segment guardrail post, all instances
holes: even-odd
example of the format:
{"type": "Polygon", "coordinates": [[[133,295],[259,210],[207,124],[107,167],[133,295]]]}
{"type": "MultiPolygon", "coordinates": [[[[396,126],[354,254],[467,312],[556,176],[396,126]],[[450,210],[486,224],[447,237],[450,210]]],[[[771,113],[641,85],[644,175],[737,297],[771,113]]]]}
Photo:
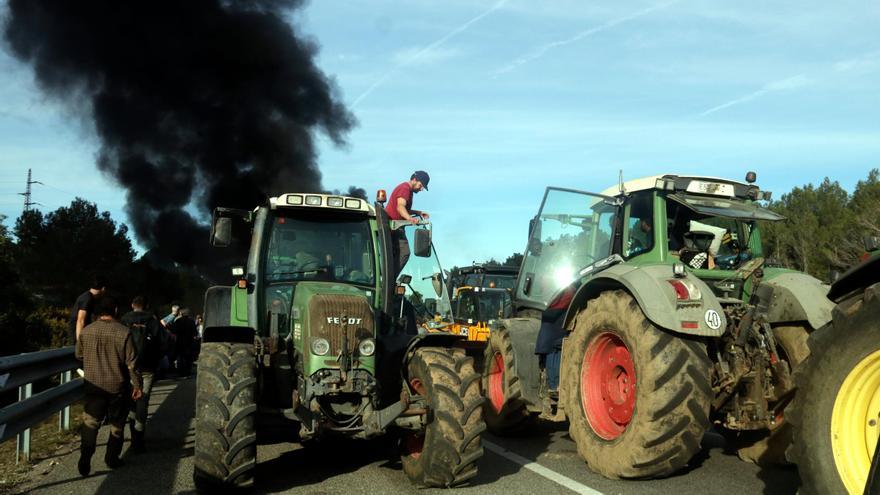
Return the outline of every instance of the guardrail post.
{"type": "MultiPolygon", "coordinates": [[[[70,406],[67,406],[59,412],[59,431],[69,431],[70,427],[70,406]]],[[[72,377],[70,369],[60,374],[60,384],[62,385],[71,381],[72,377]]]]}
{"type": "MultiPolygon", "coordinates": [[[[18,464],[23,456],[25,462],[30,462],[30,429],[26,429],[17,436],[16,460],[16,464],[18,464]]],[[[19,402],[30,398],[32,394],[32,384],[29,383],[19,387],[19,402]]]]}

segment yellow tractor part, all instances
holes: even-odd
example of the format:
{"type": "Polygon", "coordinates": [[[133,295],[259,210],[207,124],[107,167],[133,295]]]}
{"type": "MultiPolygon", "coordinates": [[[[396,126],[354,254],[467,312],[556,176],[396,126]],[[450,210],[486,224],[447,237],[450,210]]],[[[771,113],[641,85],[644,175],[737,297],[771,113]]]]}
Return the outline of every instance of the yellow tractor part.
{"type": "Polygon", "coordinates": [[[476,322],[471,324],[465,323],[455,323],[452,327],[452,333],[459,335],[466,336],[468,341],[479,342],[487,342],[490,332],[488,325],[484,322],[476,322]]]}
{"type": "Polygon", "coordinates": [[[836,468],[849,494],[863,492],[880,433],[880,350],[877,350],[859,362],[847,376],[837,393],[833,409],[831,423],[831,442],[836,468]]]}

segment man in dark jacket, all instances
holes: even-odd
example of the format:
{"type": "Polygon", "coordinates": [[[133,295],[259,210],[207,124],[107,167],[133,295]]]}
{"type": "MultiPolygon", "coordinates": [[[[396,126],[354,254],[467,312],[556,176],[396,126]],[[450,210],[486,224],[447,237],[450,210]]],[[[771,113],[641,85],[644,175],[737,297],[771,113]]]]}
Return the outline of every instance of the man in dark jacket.
{"type": "Polygon", "coordinates": [[[178,376],[184,378],[189,377],[191,373],[193,350],[197,333],[196,324],[192,317],[191,312],[187,307],[180,310],[180,316],[175,320],[171,326],[171,332],[174,337],[177,368],[178,376]]]}
{"type": "Polygon", "coordinates": [[[75,356],[83,362],[85,400],[81,433],[81,454],[78,464],[78,469],[82,476],[87,476],[91,469],[91,458],[95,451],[98,431],[102,422],[109,423],[111,430],[106,449],[105,462],[108,467],[115,468],[124,465],[120,457],[124,441],[124,425],[132,400],[137,401],[142,395],[141,377],[135,366],[135,352],[129,329],[115,320],[116,308],[115,302],[108,295],[96,300],[95,309],[97,320],[83,328],[76,343],[75,356]]]}
{"type": "Polygon", "coordinates": [[[155,374],[158,369],[161,358],[167,347],[166,331],[161,327],[156,317],[151,313],[145,311],[145,302],[143,297],[137,296],[133,300],[131,304],[132,311],[128,312],[121,318],[121,322],[129,328],[136,353],[136,367],[141,373],[143,381],[143,395],[135,403],[133,409],[128,415],[131,438],[131,449],[136,452],[141,452],[145,450],[144,441],[150,395],[154,380],[155,374]]]}

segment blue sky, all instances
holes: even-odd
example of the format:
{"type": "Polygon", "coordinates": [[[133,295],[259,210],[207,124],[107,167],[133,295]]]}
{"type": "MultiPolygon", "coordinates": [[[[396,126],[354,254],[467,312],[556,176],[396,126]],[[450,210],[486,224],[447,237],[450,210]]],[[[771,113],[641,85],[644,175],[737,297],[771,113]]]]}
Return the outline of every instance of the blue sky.
{"type": "MultiPolygon", "coordinates": [[[[289,20],[319,43],[318,64],[337,81],[340,93],[360,121],[344,149],[335,149],[328,139],[319,138],[325,187],[362,186],[372,195],[379,188],[391,189],[418,168],[431,173],[431,191],[416,195],[414,207],[431,212],[438,251],[445,266],[493,257],[501,258],[524,247],[528,218],[535,213],[546,184],[598,191],[616,182],[619,169],[628,178],[671,172],[742,178],[747,170],[757,170],[760,186],[778,193],[830,176],[849,190],[880,162],[880,2],[718,2],[694,0],[613,2],[497,0],[320,0],[293,15],[289,20]]],[[[21,192],[28,166],[46,186],[36,186],[34,199],[52,210],[81,194],[123,221],[124,193],[96,172],[93,163],[97,145],[87,126],[44,101],[34,87],[29,69],[2,54],[0,58],[0,213],[14,219],[21,211],[21,192]]]]}

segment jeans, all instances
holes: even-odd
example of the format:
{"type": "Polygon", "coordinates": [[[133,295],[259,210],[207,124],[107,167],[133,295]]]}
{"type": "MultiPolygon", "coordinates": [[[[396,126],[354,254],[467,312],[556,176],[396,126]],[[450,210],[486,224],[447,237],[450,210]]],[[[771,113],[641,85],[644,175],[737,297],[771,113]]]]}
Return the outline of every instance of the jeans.
{"type": "Polygon", "coordinates": [[[154,372],[147,372],[142,372],[143,388],[143,395],[134,405],[133,410],[129,412],[128,419],[134,422],[134,429],[139,432],[144,432],[147,419],[150,396],[154,381],[154,372]]]}
{"type": "Polygon", "coordinates": [[[397,264],[397,270],[395,278],[400,274],[410,258],[410,249],[406,234],[403,228],[397,230],[392,232],[393,241],[392,242],[392,250],[393,256],[397,264]]]}

